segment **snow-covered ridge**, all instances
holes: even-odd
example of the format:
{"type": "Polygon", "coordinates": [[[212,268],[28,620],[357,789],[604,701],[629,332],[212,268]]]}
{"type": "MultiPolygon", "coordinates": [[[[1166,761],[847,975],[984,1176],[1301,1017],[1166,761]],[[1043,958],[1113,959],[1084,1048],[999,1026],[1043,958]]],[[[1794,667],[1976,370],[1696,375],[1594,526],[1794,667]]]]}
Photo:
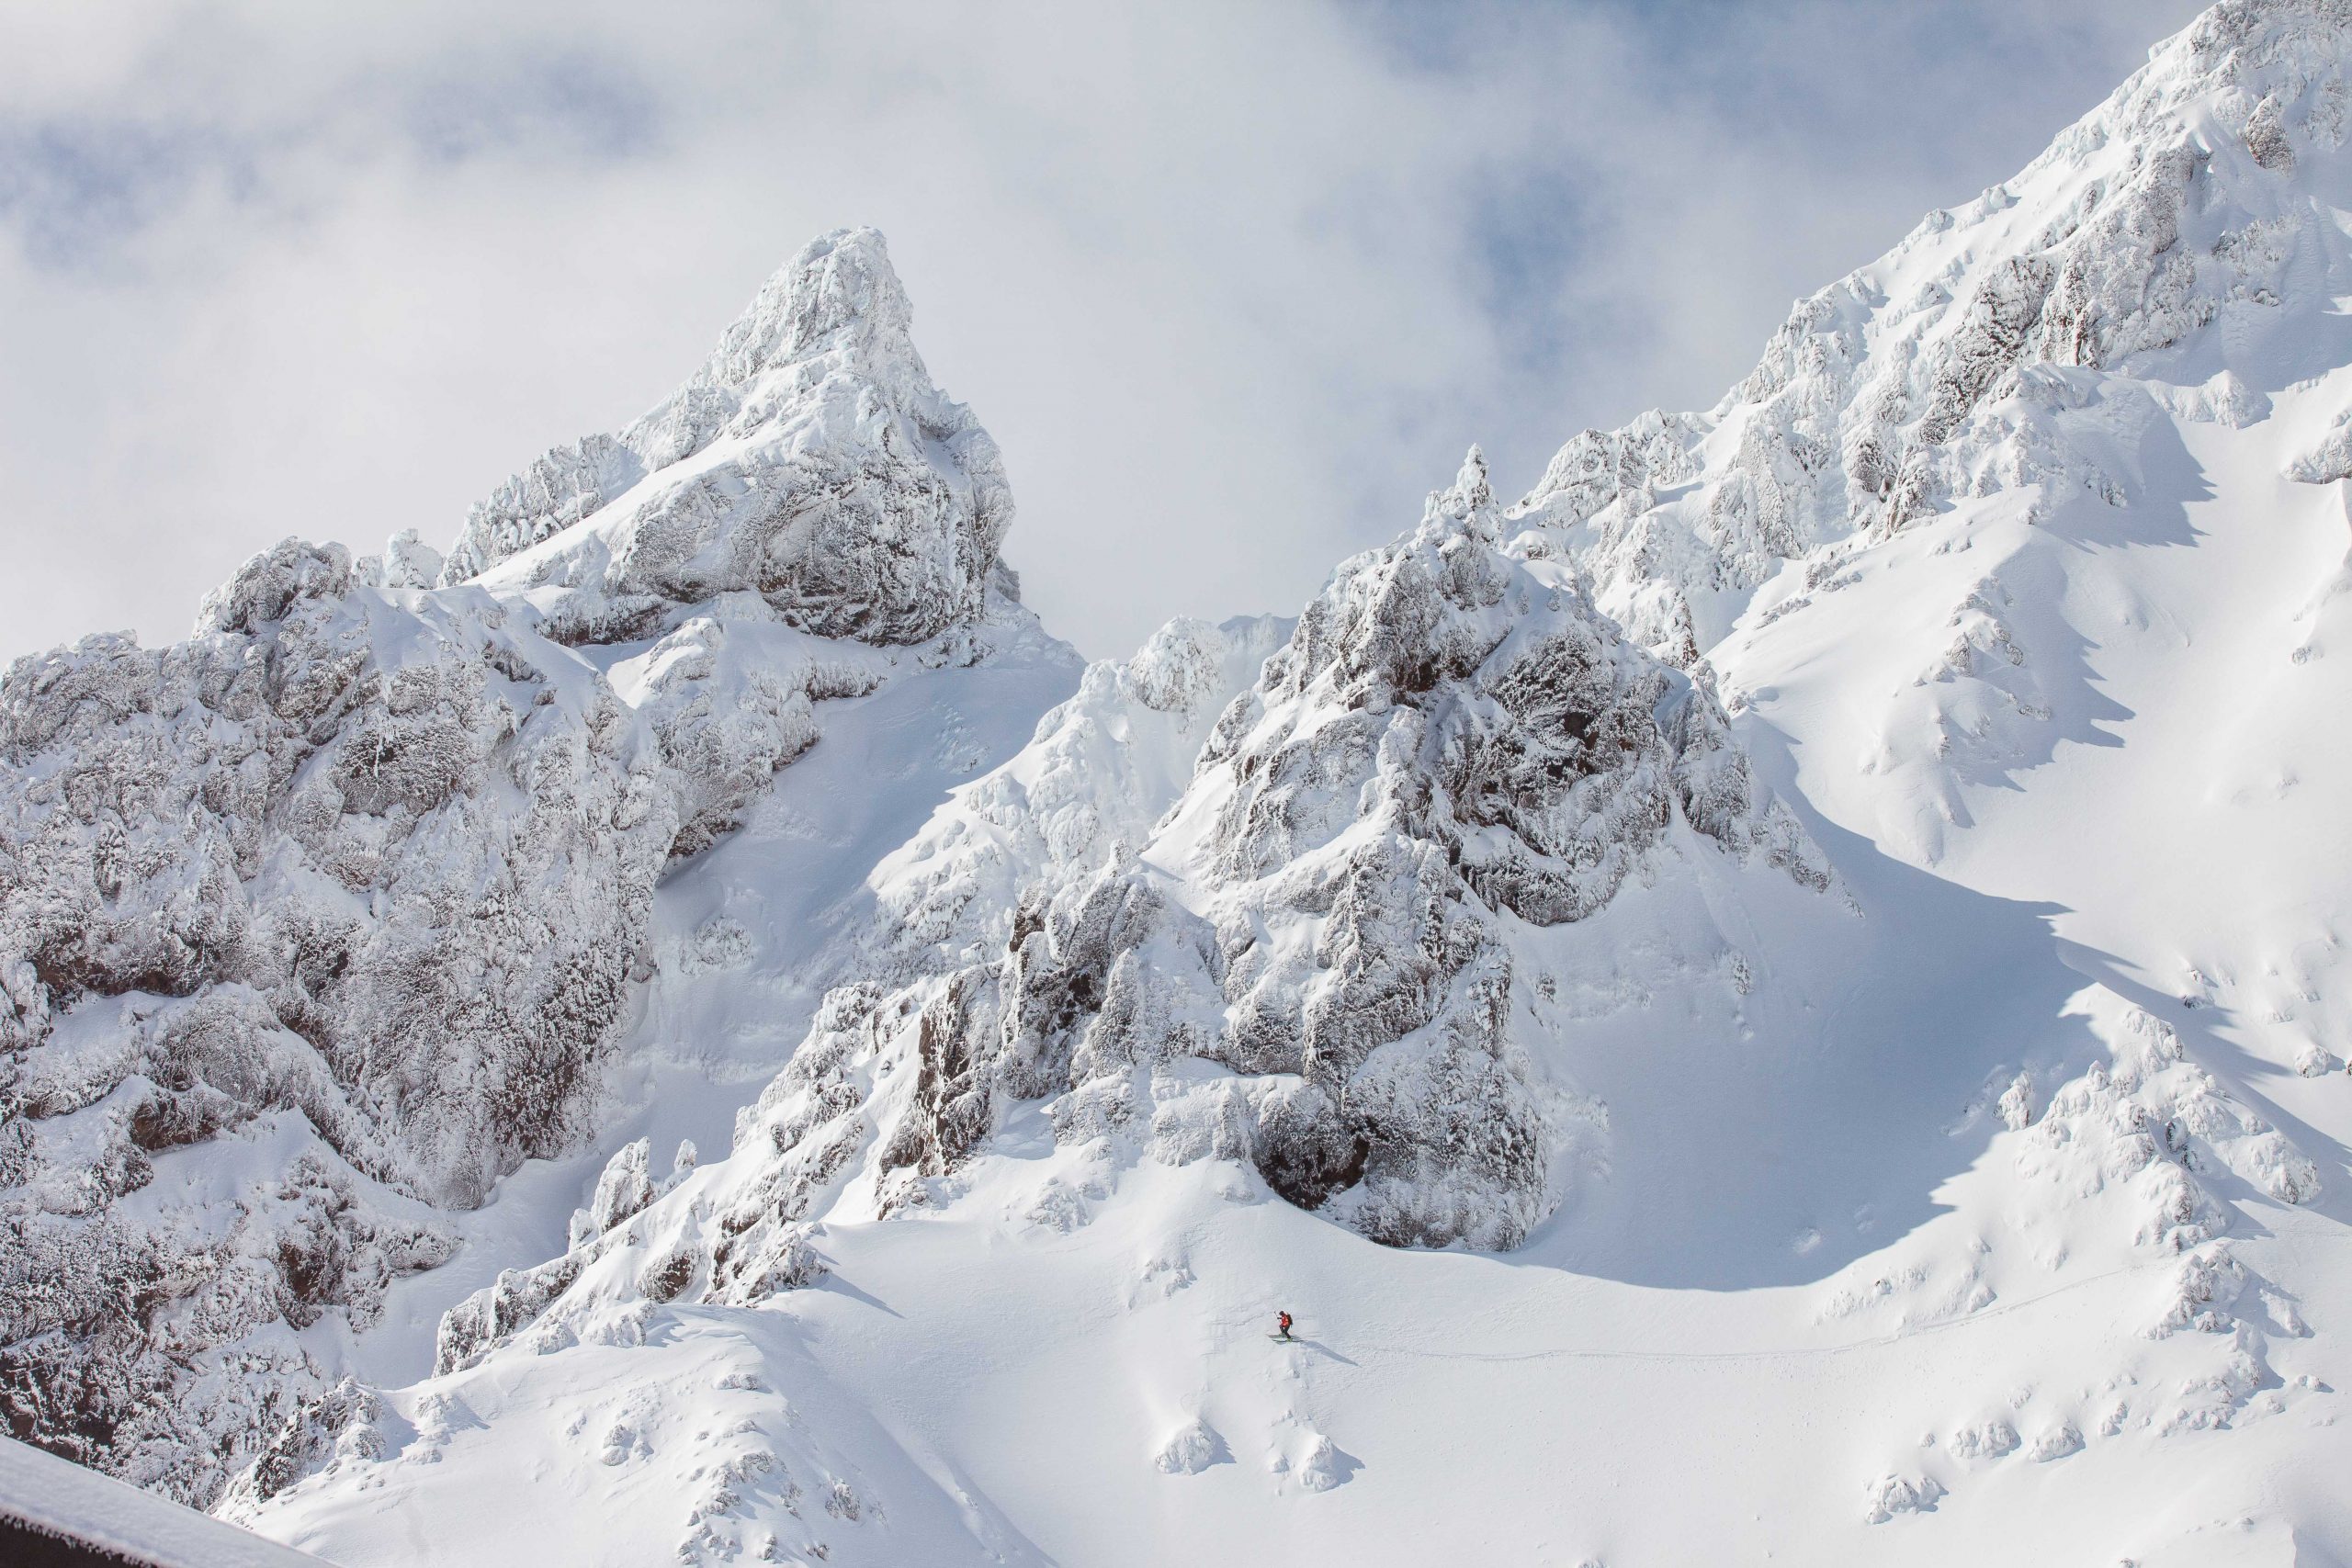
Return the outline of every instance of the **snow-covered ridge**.
{"type": "Polygon", "coordinates": [[[1894,250],[1796,305],[1751,374],[1704,413],[1650,412],[1615,432],[1585,431],[1566,444],[1513,513],[1522,551],[1575,558],[1600,604],[1646,645],[1687,667],[1730,627],[1758,586],[1795,557],[1825,560],[1813,587],[1837,576],[1827,547],[1882,537],[1962,498],[2038,484],[2121,499],[2132,481],[2052,437],[2047,414],[2071,401],[2069,370],[2153,371],[2201,395],[2215,418],[2257,418],[2267,403],[2221,362],[2256,340],[2285,333],[2282,301],[2352,267],[2346,238],[2294,175],[2298,157],[2333,162],[2346,135],[2347,41],[2340,0],[2232,0],[2209,11],[2019,174],[1962,208],[1932,212],[1894,250]]]}
{"type": "Polygon", "coordinates": [[[820,635],[893,644],[920,643],[979,617],[1013,509],[998,447],[967,410],[935,389],[910,338],[911,308],[876,231],[843,230],[815,240],[766,284],[699,372],[679,390],[616,435],[592,435],[547,454],[473,509],[440,577],[526,596],[547,615],[550,634],[571,642],[640,639],[674,626],[678,610],[736,591],[760,594],[788,625],[820,635]]]}

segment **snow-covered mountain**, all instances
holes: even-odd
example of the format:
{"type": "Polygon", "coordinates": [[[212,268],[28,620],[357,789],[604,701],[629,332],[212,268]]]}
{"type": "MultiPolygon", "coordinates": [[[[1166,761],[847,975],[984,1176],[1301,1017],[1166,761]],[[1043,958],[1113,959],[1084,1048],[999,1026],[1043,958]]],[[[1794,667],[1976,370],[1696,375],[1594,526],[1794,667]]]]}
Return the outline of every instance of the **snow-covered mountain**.
{"type": "MultiPolygon", "coordinates": [[[[17,1433],[194,1503],[212,1502],[271,1433],[349,1370],[348,1337],[376,1324],[391,1282],[451,1258],[471,1211],[525,1161],[575,1154],[614,1119],[614,1070],[643,1063],[644,982],[683,955],[664,949],[660,877],[691,884],[689,863],[844,715],[835,750],[871,749],[880,774],[831,812],[846,886],[912,829],[943,787],[1001,758],[1074,679],[1076,660],[1016,604],[996,553],[1012,510],[992,444],[967,413],[933,389],[907,338],[909,309],[876,234],[853,231],[817,241],[770,284],[703,373],[622,438],[657,467],[561,536],[530,550],[496,522],[564,456],[552,455],[475,512],[454,558],[497,570],[436,589],[432,551],[407,532],[379,558],[289,539],[206,600],[191,640],[159,651],[108,636],[18,662],[0,683],[0,1379],[17,1433]],[[974,716],[916,735],[889,733],[936,705],[974,716]]],[[[752,956],[714,937],[695,952],[713,965],[752,956]]]]}
{"type": "Polygon", "coordinates": [[[687,387],[626,431],[553,452],[476,509],[446,564],[412,534],[369,562],[289,542],[208,603],[196,639],[157,653],[103,637],[17,665],[0,694],[0,924],[6,1084],[0,1382],[19,1432],[341,1562],[1303,1562],[2302,1563],[2352,1560],[2339,1392],[2352,1378],[2352,974],[2344,958],[2352,773],[2340,604],[2352,566],[2350,5],[2233,0],[2202,17],[2024,172],[1796,308],[1755,372],[1714,408],[1575,436],[1523,501],[1501,505],[1477,453],[1394,543],[1345,562],[1295,621],[1174,622],[1132,658],[1083,671],[1020,609],[997,557],[1012,506],[994,446],[929,383],[878,235],[829,235],[776,277],[687,387]]]}

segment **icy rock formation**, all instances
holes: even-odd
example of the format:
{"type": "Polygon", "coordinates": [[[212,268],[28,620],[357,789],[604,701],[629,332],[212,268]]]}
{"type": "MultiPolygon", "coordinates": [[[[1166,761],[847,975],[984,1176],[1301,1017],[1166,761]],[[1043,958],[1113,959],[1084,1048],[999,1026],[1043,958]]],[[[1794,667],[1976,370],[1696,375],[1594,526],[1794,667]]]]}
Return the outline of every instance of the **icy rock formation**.
{"type": "Polygon", "coordinates": [[[3,1099],[0,1382],[16,1431],[193,1500],[209,1498],[250,1439],[250,1424],[316,1375],[288,1331],[333,1311],[364,1324],[390,1278],[441,1260],[449,1245],[427,1206],[471,1205],[522,1159],[567,1148],[585,1129],[676,819],[650,744],[604,682],[487,594],[396,595],[358,584],[343,549],[287,541],[207,599],[193,638],[157,651],[109,636],[18,661],[0,684],[0,1092],[3,1099]],[[142,1192],[191,1145],[225,1145],[204,1184],[142,1192]]]}
{"type": "Polygon", "coordinates": [[[674,627],[681,610],[733,591],[758,593],[789,625],[821,636],[918,644],[979,617],[1013,509],[996,445],[967,411],[934,388],[909,334],[912,311],[877,231],[841,230],[813,242],[766,285],[686,386],[616,435],[594,435],[548,454],[474,509],[441,577],[526,594],[547,614],[549,634],[570,642],[643,639],[674,627]]]}
{"type": "MultiPolygon", "coordinates": [[[[669,859],[711,846],[819,736],[818,704],[874,692],[911,642],[918,667],[974,663],[1042,640],[995,556],[1012,511],[994,446],[967,412],[936,393],[908,338],[909,307],[877,234],[859,230],[818,240],[771,282],[689,386],[626,432],[548,457],[475,513],[448,562],[405,529],[376,558],[287,541],[207,600],[192,640],[157,652],[109,637],[20,662],[0,685],[0,1389],[17,1433],[202,1503],[264,1442],[292,1443],[334,1380],[291,1334],[331,1312],[364,1326],[392,1277],[438,1263],[453,1246],[437,1211],[477,1204],[522,1159],[568,1151],[589,1132],[631,981],[646,974],[653,881],[669,859]],[[556,639],[652,638],[603,676],[556,639]]],[[[656,1194],[640,1148],[614,1168],[578,1227],[585,1244],[642,1209],[656,1194]]],[[[642,1264],[649,1293],[684,1289],[673,1257],[642,1264]]]]}
{"type": "MultiPolygon", "coordinates": [[[[1725,630],[1751,591],[1792,559],[1856,536],[1883,536],[1958,497],[2024,484],[2120,492],[2095,461],[2034,428],[2072,370],[2138,370],[2164,354],[2185,365],[2208,327],[2225,317],[2243,336],[2270,331],[2293,258],[2321,247],[2341,266],[2346,243],[2286,186],[2300,146],[2333,150],[2344,140],[2348,46],[2338,0],[2233,0],[2210,11],[2015,178],[1959,210],[1933,212],[1889,254],[1796,305],[1751,374],[1706,413],[1646,414],[1615,433],[1582,432],[1512,513],[1524,552],[1573,557],[1591,579],[1597,602],[1646,647],[1686,669],[1725,630]]],[[[2213,417],[2253,418],[2244,389],[2222,388],[2213,417]]],[[[2320,479],[2332,457],[2320,452],[2304,464],[2320,479]]]]}
{"type": "MultiPolygon", "coordinates": [[[[911,1021],[876,997],[865,1028],[913,1047],[915,1089],[879,1147],[876,1171],[883,1206],[919,1201],[922,1181],[978,1151],[1007,1103],[1048,1097],[1066,1141],[1133,1134],[1159,1157],[1248,1159],[1282,1195],[1394,1245],[1511,1247],[1557,1201],[1555,1091],[1509,1026],[1514,971],[1508,925],[1549,926],[1593,916],[1627,875],[1664,853],[1677,824],[1714,852],[1764,860],[1818,887],[1827,873],[1792,818],[1754,783],[1711,697],[1623,640],[1558,576],[1505,557],[1483,464],[1476,453],[1411,536],[1347,563],[1210,734],[1193,785],[1139,862],[1123,858],[1023,897],[999,958],[933,986],[911,1021]],[[1196,1083],[1175,1069],[1188,1059],[1217,1064],[1227,1074],[1196,1083]]],[[[779,1149],[798,1144],[788,1124],[769,1124],[779,1149]]]]}
{"type": "Polygon", "coordinates": [[[393,535],[380,556],[362,556],[353,563],[357,580],[369,587],[422,589],[435,586],[447,564],[441,553],[423,542],[417,529],[408,528],[393,535]]]}

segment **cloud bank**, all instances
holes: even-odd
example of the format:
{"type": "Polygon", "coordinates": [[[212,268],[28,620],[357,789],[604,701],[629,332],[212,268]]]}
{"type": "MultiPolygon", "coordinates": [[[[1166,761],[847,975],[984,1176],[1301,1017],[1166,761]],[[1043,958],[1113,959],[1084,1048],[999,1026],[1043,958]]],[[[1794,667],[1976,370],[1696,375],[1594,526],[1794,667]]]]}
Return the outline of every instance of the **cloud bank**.
{"type": "Polygon", "coordinates": [[[1047,623],[1092,655],[1124,652],[1168,615],[1295,608],[1342,554],[1395,534],[1477,440],[1508,490],[1530,482],[1560,439],[1651,406],[1705,406],[1743,372],[1790,302],[1892,243],[1926,208],[1963,200],[2021,164],[2197,9],[2186,0],[1764,4],[1052,6],[988,7],[404,4],[304,7],[221,1],[138,8],[20,4],[0,20],[0,658],[106,627],[181,636],[202,590],[288,532],[372,548],[401,526],[446,545],[471,502],[549,444],[624,423],[682,379],[762,279],[815,231],[852,222],[883,227],[918,308],[917,337],[940,383],[973,406],[1004,447],[1021,511],[1008,551],[1047,623]]]}

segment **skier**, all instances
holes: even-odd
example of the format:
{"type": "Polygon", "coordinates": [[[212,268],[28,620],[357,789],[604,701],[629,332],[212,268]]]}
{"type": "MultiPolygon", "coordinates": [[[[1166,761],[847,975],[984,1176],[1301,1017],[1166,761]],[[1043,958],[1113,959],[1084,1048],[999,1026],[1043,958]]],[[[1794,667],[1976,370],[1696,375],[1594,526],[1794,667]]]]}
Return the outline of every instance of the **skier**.
{"type": "Polygon", "coordinates": [[[1293,1315],[1285,1310],[1278,1312],[1278,1333],[1277,1337],[1284,1341],[1292,1340],[1293,1315]]]}

